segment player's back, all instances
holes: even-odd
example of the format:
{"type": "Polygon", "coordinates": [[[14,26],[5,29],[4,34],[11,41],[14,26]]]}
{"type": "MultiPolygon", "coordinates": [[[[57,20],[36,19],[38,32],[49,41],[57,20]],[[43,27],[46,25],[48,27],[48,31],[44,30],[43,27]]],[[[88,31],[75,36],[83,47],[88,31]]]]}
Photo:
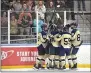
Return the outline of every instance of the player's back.
{"type": "Polygon", "coordinates": [[[81,42],[80,33],[80,31],[76,29],[73,29],[71,33],[72,37],[72,45],[76,46],[80,46],[81,42]]]}
{"type": "Polygon", "coordinates": [[[56,31],[52,31],[54,32],[51,32],[51,35],[50,40],[53,46],[58,47],[59,45],[59,41],[57,40],[59,35],[60,34],[56,31]]]}
{"type": "Polygon", "coordinates": [[[61,45],[65,48],[71,48],[71,40],[70,42],[71,38],[71,34],[67,32],[63,32],[61,38],[61,45]]]}
{"type": "Polygon", "coordinates": [[[39,33],[38,34],[38,40],[37,44],[39,45],[45,42],[46,42],[47,34],[47,33],[43,31],[39,33]]]}

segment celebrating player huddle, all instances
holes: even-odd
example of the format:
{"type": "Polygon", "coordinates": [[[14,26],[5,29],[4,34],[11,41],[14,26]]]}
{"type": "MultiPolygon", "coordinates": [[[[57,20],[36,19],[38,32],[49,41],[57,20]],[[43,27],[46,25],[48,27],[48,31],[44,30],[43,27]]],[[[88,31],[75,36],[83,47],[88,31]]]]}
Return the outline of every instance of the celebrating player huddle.
{"type": "Polygon", "coordinates": [[[47,26],[45,23],[42,27],[43,31],[38,34],[38,40],[37,45],[38,43],[37,49],[38,47],[38,53],[39,55],[37,59],[36,60],[36,64],[33,66],[38,69],[40,68],[44,68],[46,67],[48,69],[62,69],[60,70],[66,69],[66,59],[68,60],[69,68],[69,69],[73,69],[77,68],[77,59],[76,55],[79,49],[79,47],[82,43],[81,39],[80,38],[80,32],[77,28],[77,23],[75,22],[71,22],[73,23],[68,24],[63,28],[61,28],[61,31],[57,30],[54,30],[49,33],[48,32],[47,26]],[[71,33],[69,33],[69,28],[73,29],[72,30],[71,33]],[[45,64],[45,62],[46,58],[48,58],[48,62],[45,64]],[[44,64],[46,65],[45,67],[44,64]]]}

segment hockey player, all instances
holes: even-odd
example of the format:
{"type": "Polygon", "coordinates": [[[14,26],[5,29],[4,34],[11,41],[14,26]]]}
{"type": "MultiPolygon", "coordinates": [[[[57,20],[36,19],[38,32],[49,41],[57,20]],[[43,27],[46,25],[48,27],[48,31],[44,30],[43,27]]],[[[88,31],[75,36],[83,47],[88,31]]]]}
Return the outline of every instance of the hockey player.
{"type": "Polygon", "coordinates": [[[42,30],[44,30],[40,33],[38,33],[38,40],[37,44],[38,46],[37,47],[38,51],[38,55],[39,55],[37,59],[36,60],[36,64],[33,66],[38,69],[41,68],[45,68],[43,67],[43,63],[45,60],[45,54],[48,54],[49,49],[47,47],[46,49],[47,41],[47,25],[45,23],[42,27],[42,30]]]}
{"type": "Polygon", "coordinates": [[[53,68],[51,69],[55,68],[59,68],[59,41],[57,40],[59,37],[59,32],[56,30],[53,31],[52,30],[49,36],[50,43],[49,52],[50,56],[49,57],[49,68],[53,68]]]}
{"type": "Polygon", "coordinates": [[[77,29],[77,25],[79,25],[75,22],[71,24],[71,29],[72,29],[71,33],[72,37],[71,42],[72,40],[71,44],[72,42],[72,47],[71,54],[72,60],[74,65],[73,68],[77,68],[77,56],[76,55],[79,49],[79,47],[82,43],[80,35],[80,31],[77,29]]]}
{"type": "Polygon", "coordinates": [[[65,64],[66,66],[66,57],[67,57],[69,65],[69,68],[72,68],[73,67],[73,63],[72,62],[70,53],[71,51],[71,35],[68,30],[69,28],[66,26],[65,26],[62,33],[61,34],[60,41],[61,39],[60,43],[61,47],[60,48],[60,55],[59,53],[61,64],[60,63],[61,67],[60,69],[66,69],[65,64]]]}

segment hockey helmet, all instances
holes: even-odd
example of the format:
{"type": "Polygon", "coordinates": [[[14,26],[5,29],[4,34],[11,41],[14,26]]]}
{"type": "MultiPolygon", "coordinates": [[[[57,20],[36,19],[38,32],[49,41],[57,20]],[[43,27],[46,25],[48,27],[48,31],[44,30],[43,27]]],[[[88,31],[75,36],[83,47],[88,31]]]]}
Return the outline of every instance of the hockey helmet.
{"type": "Polygon", "coordinates": [[[47,23],[43,23],[42,27],[41,25],[42,29],[42,30],[47,31],[48,29],[47,23]]]}

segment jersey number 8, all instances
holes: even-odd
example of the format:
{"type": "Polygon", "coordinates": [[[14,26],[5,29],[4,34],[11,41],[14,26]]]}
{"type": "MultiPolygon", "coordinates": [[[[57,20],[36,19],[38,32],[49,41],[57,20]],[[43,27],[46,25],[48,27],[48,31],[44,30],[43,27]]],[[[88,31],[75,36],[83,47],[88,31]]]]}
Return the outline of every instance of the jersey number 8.
{"type": "Polygon", "coordinates": [[[78,34],[77,37],[77,41],[80,41],[80,34],[78,34]]]}

